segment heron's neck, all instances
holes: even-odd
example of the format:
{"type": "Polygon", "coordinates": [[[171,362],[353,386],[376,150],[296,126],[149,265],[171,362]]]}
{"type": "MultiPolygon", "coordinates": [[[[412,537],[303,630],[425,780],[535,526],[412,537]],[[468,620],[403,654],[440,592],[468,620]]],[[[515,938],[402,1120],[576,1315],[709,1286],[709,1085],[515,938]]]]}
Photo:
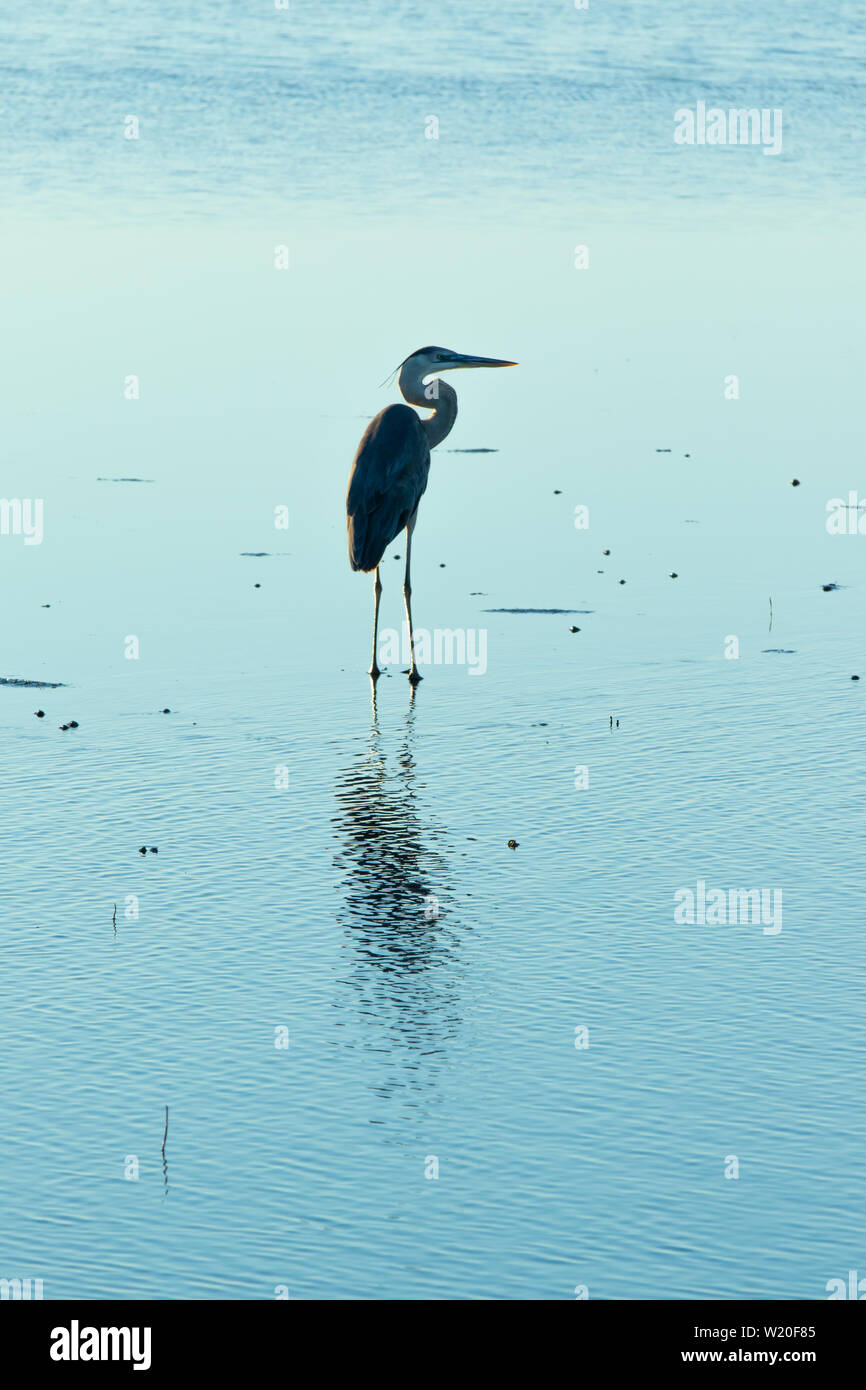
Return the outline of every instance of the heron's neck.
{"type": "Polygon", "coordinates": [[[430,449],[439,444],[451,431],[457,415],[457,393],[439,377],[425,384],[417,367],[407,363],[401,370],[399,381],[400,392],[408,402],[419,407],[433,410],[432,416],[420,419],[427,436],[430,449]]]}

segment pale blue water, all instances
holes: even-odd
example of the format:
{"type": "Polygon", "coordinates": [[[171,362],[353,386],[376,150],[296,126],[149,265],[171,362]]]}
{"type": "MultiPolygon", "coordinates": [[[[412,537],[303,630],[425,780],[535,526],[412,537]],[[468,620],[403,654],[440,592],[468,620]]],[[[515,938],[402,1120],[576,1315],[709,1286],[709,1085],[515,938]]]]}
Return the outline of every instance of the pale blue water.
{"type": "MultiPolygon", "coordinates": [[[[0,990],[0,1277],[43,1278],[46,1297],[273,1298],[547,1298],[812,1298],[863,1264],[863,709],[862,537],[826,533],[826,501],[863,487],[862,36],[853,6],[397,5],[294,2],[288,14],[261,5],[58,6],[3,19],[4,285],[2,495],[45,500],[43,544],[1,534],[3,675],[66,683],[61,690],[3,687],[3,966],[0,990]],[[519,359],[518,371],[455,377],[461,416],[434,461],[414,545],[413,602],[419,626],[487,632],[487,672],[433,664],[413,699],[398,664],[369,692],[370,579],[348,572],[342,514],[347,469],[366,419],[396,395],[378,384],[404,354],[426,341],[519,359]],[[784,152],[674,146],[673,109],[699,101],[784,108],[784,152]],[[783,927],[677,924],[673,894],[698,883],[782,891],[783,927]],[[274,245],[289,245],[291,270],[274,270],[274,245]],[[141,139],[122,139],[127,114],[140,115],[141,139]],[[574,245],[590,246],[590,270],[574,270],[574,245]]],[[[384,560],[383,626],[399,625],[400,562],[384,560]]]]}
{"type": "Polygon", "coordinates": [[[112,0],[60,0],[0,16],[3,139],[6,197],[39,196],[56,211],[106,197],[143,212],[159,201],[177,218],[191,211],[260,214],[266,201],[276,201],[288,217],[302,212],[313,198],[345,222],[382,209],[410,209],[420,221],[437,207],[474,219],[495,207],[506,216],[532,205],[572,210],[621,198],[805,197],[816,200],[862,193],[866,40],[860,7],[849,0],[701,3],[642,4],[597,0],[581,12],[570,1],[516,0],[498,7],[481,0],[441,0],[433,6],[402,0],[292,0],[289,10],[277,10],[272,0],[199,0],[131,6],[112,0]],[[783,108],[783,154],[768,159],[757,149],[686,150],[673,144],[673,112],[700,99],[724,107],[783,108]],[[124,118],[132,113],[141,121],[138,141],[124,140],[124,118]],[[430,115],[439,119],[439,139],[424,137],[430,115]]]}

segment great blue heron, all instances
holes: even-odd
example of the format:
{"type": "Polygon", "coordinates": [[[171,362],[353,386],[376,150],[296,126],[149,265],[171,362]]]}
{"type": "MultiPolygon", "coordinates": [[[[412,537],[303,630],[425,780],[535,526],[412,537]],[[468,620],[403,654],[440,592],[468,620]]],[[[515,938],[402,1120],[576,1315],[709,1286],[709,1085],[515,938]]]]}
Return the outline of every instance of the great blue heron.
{"type": "Polygon", "coordinates": [[[375,682],[380,673],[377,663],[377,630],[381,587],[378,568],[385,550],[405,526],[406,530],[406,563],[403,589],[411,650],[409,677],[414,686],[421,679],[416,666],[412,620],[410,570],[411,541],[420,500],[427,486],[431,450],[449,434],[457,415],[457,393],[434,373],[461,368],[502,367],[518,364],[508,361],[462,354],[429,345],[408,356],[400,366],[399,389],[408,403],[433,410],[433,415],[422,419],[406,405],[390,404],[372,420],[365,431],[353,461],[347,496],[348,557],[353,571],[375,572],[373,646],[369,673],[375,682]]]}

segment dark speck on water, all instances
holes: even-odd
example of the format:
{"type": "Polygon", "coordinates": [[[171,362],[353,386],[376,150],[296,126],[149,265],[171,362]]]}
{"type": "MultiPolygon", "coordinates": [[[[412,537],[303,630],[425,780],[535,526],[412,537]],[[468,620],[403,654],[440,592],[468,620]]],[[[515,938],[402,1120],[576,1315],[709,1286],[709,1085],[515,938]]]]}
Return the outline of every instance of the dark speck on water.
{"type": "Polygon", "coordinates": [[[268,552],[240,552],[241,556],[246,557],[259,558],[268,557],[270,553],[268,552]]]}
{"type": "Polygon", "coordinates": [[[573,625],[568,629],[572,633],[577,633],[580,631],[579,627],[573,625]]]}
{"type": "Polygon", "coordinates": [[[515,850],[519,847],[519,842],[511,838],[507,843],[510,849],[515,850]]]}
{"type": "Polygon", "coordinates": [[[570,610],[558,608],[495,608],[482,611],[491,613],[524,614],[565,615],[579,614],[584,615],[591,613],[593,610],[570,610]]]}
{"type": "Polygon", "coordinates": [[[791,484],[794,488],[800,486],[800,480],[795,478],[796,479],[793,479],[791,484]]]}
{"type": "Polygon", "coordinates": [[[35,716],[38,718],[45,718],[45,713],[42,709],[35,711],[35,716]]]}
{"type": "Polygon", "coordinates": [[[839,584],[834,582],[822,585],[823,592],[828,592],[836,590],[840,588],[839,584]]]}
{"type": "Polygon", "coordinates": [[[0,685],[5,686],[28,688],[62,688],[63,683],[13,678],[0,678],[0,685]]]}

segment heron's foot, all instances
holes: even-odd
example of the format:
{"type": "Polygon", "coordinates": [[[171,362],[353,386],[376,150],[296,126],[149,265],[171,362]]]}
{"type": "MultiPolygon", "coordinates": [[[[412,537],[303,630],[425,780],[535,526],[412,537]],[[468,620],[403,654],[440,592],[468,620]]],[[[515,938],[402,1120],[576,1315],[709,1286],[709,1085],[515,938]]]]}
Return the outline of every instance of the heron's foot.
{"type": "Polygon", "coordinates": [[[414,687],[423,679],[417,669],[414,666],[408,670],[409,681],[414,687]]]}

